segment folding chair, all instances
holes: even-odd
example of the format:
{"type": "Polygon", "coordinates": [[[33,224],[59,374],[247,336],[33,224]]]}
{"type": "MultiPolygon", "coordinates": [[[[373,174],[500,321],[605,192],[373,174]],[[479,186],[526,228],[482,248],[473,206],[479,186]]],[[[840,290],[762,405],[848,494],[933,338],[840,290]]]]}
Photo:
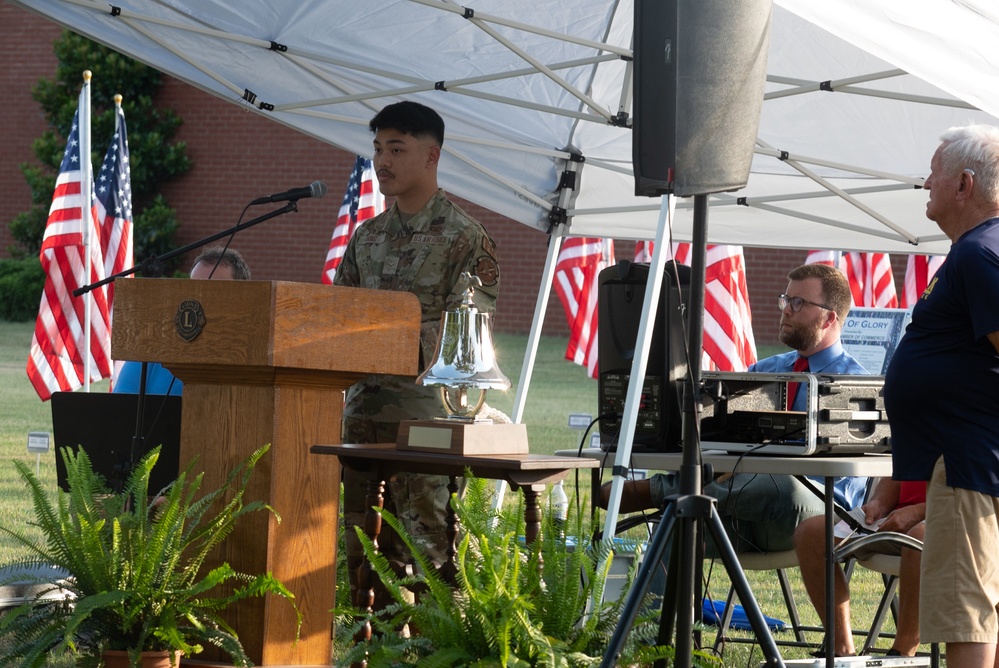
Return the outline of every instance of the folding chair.
{"type": "MultiPolygon", "coordinates": [[[[743,571],[775,571],[782,593],[791,629],[794,636],[794,640],[786,640],[775,636],[774,641],[778,646],[809,647],[819,647],[818,643],[807,642],[805,632],[821,632],[823,628],[804,625],[801,621],[787,572],[789,568],[798,568],[798,560],[794,549],[767,553],[745,552],[737,554],[743,571]]],[[[714,644],[715,651],[724,652],[724,643],[755,643],[756,639],[729,635],[731,621],[736,595],[733,587],[730,587],[726,599],[725,610],[720,621],[714,644]]]]}
{"type": "MultiPolygon", "coordinates": [[[[770,553],[744,552],[737,555],[744,571],[759,571],[774,570],[781,588],[794,640],[785,640],[774,637],[775,643],[780,646],[806,647],[817,649],[823,647],[823,642],[810,642],[806,639],[805,632],[823,633],[824,629],[819,626],[807,626],[801,622],[787,573],[788,569],[800,566],[794,549],[770,553]]],[[[755,642],[754,638],[733,637],[728,634],[735,591],[730,587],[726,603],[726,612],[721,621],[714,645],[715,651],[723,651],[725,642],[755,642]]],[[[868,481],[863,502],[869,501],[879,479],[873,478],[868,481]]],[[[845,558],[845,571],[848,579],[855,564],[852,559],[845,558]]],[[[819,487],[813,484],[817,492],[819,487]]]]}
{"type": "MultiPolygon", "coordinates": [[[[863,567],[881,574],[885,587],[861,651],[861,655],[869,655],[874,650],[878,640],[883,635],[882,626],[890,611],[897,625],[897,595],[898,579],[901,563],[901,549],[906,548],[922,551],[922,542],[905,534],[894,532],[877,532],[872,534],[868,534],[847,542],[835,551],[834,556],[837,561],[853,559],[863,567]]],[[[931,668],[940,668],[940,648],[935,642],[931,647],[931,668]]]]}

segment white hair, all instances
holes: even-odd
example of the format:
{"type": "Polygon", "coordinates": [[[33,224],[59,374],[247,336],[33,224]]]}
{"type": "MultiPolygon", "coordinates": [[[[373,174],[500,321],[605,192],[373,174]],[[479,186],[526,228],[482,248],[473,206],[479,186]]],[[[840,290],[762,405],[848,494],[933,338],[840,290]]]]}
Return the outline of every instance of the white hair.
{"type": "Polygon", "coordinates": [[[974,177],[975,188],[990,202],[999,202],[999,127],[988,125],[969,125],[950,128],[939,136],[943,146],[941,153],[942,165],[947,172],[971,170],[974,177]]]}

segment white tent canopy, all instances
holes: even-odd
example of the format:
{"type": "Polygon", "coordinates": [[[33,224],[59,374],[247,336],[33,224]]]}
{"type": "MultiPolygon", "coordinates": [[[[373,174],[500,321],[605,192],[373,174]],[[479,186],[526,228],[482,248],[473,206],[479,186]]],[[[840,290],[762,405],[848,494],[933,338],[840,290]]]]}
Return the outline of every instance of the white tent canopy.
{"type": "MultiPolygon", "coordinates": [[[[571,234],[623,238],[653,238],[660,201],[633,197],[630,129],[610,122],[620,112],[630,113],[632,6],[630,0],[565,0],[546,3],[500,0],[466,8],[445,0],[122,0],[111,7],[102,0],[13,0],[19,4],[205,90],[353,153],[371,152],[367,122],[377,109],[399,99],[417,99],[442,112],[448,128],[440,176],[443,188],[532,227],[548,230],[551,208],[563,207],[571,234]],[[559,191],[567,163],[581,171],[578,191],[559,191]]],[[[984,0],[826,0],[776,0],[767,89],[753,170],[747,189],[711,197],[710,242],[758,246],[945,253],[950,243],[924,215],[925,194],[918,189],[940,132],[952,125],[999,120],[999,58],[989,46],[999,42],[999,14],[984,0]]],[[[690,240],[690,201],[678,203],[674,239],[690,240]]]]}

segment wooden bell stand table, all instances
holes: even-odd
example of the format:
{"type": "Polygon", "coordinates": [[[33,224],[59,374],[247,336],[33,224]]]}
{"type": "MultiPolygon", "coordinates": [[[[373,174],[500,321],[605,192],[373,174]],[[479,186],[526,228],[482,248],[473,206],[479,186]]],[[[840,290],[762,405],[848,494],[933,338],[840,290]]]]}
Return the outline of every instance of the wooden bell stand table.
{"type": "MultiPolygon", "coordinates": [[[[369,488],[366,506],[369,510],[365,519],[365,531],[376,545],[381,526],[381,517],[374,508],[383,509],[385,483],[400,472],[450,476],[450,493],[458,492],[457,480],[468,469],[477,477],[506,481],[511,487],[523,489],[525,501],[525,540],[529,545],[539,537],[541,522],[539,495],[549,485],[564,479],[571,470],[599,468],[598,460],[533,454],[485,455],[466,455],[400,450],[393,444],[344,444],[340,445],[315,445],[310,449],[313,454],[334,455],[344,465],[360,471],[372,471],[376,473],[369,488]]],[[[458,518],[448,505],[448,562],[441,567],[442,578],[453,577],[455,570],[453,560],[458,532],[458,518]]],[[[361,570],[356,602],[361,609],[369,609],[374,599],[372,573],[369,564],[361,570]]],[[[370,627],[365,638],[361,636],[360,641],[370,639],[370,627]]]]}

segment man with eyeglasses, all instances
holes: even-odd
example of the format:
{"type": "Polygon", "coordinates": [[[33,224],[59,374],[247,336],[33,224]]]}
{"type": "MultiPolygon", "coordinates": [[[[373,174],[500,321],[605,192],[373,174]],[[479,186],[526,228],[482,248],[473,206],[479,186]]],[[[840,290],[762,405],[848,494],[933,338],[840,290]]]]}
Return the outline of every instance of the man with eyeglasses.
{"type": "MultiPolygon", "coordinates": [[[[841,272],[831,266],[812,264],[797,267],[788,274],[789,283],[778,299],[781,314],[779,340],[793,350],[757,362],[748,370],[769,373],[807,372],[830,374],[867,374],[866,369],[839,344],[842,325],[852,304],[849,282],[841,272]]],[[[768,552],[792,549],[794,529],[802,521],[813,516],[824,515],[824,504],[816,494],[790,475],[737,474],[720,477],[704,486],[704,493],[718,500],[718,511],[735,550],[768,552]]],[[[647,479],[626,482],[619,510],[626,513],[662,506],[668,497],[679,492],[679,478],[673,474],[656,474],[647,479]]],[[[835,501],[849,510],[863,502],[867,478],[837,478],[835,485],[835,501]]],[[[802,392],[791,400],[790,410],[805,411],[807,396],[802,392]]],[[[611,490],[609,484],[602,487],[600,503],[605,507],[611,490]]],[[[706,553],[713,555],[713,546],[709,544],[706,553]]]]}

